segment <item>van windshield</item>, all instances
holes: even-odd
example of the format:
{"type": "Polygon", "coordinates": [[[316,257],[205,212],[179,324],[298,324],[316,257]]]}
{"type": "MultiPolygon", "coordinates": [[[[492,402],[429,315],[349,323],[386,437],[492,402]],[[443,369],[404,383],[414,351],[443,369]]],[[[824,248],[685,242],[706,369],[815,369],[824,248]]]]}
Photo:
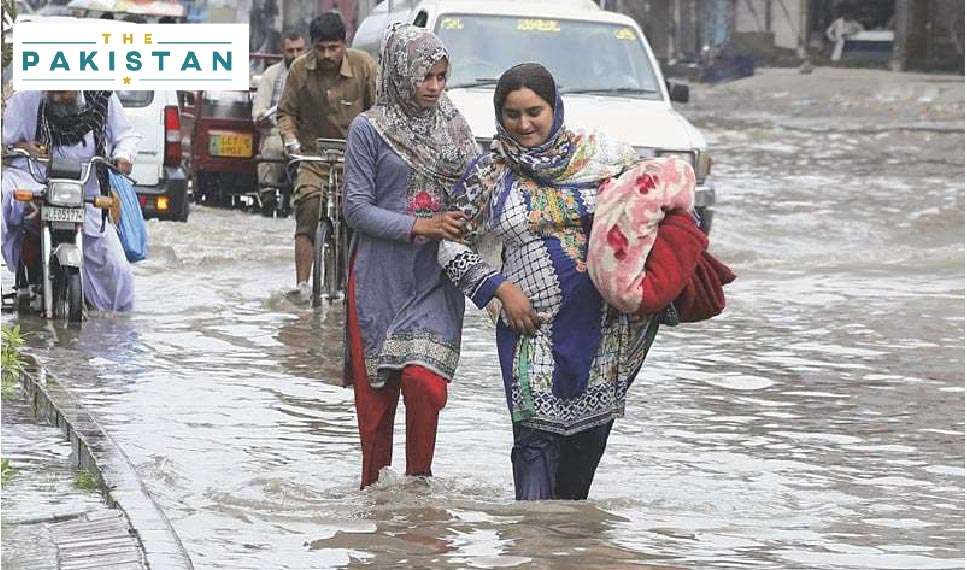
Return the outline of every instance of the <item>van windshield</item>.
{"type": "Polygon", "coordinates": [[[644,47],[635,29],[625,25],[561,19],[527,18],[465,14],[446,14],[437,19],[436,32],[450,51],[451,70],[447,87],[454,88],[492,85],[507,68],[522,62],[537,61],[549,69],[564,93],[619,93],[623,95],[653,99],[661,99],[658,81],[644,47]]]}

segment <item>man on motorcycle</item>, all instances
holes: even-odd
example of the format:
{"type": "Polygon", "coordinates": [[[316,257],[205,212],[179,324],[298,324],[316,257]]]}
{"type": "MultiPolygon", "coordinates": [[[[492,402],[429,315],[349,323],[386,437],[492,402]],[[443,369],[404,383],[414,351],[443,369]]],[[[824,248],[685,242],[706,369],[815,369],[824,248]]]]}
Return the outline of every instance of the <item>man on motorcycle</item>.
{"type": "MultiPolygon", "coordinates": [[[[283,159],[283,142],[277,126],[276,111],[292,62],[306,51],[306,40],[297,32],[289,32],[283,35],[283,60],[266,68],[261,77],[253,106],[253,118],[261,131],[260,155],[267,158],[283,159]]],[[[263,163],[258,165],[258,174],[260,189],[266,188],[265,183],[278,183],[282,181],[285,174],[284,164],[272,163],[263,163]]],[[[263,192],[262,201],[269,201],[268,196],[274,192],[263,192]]],[[[287,204],[282,204],[282,211],[287,211],[287,204]]],[[[273,203],[273,208],[279,207],[273,203]]],[[[282,200],[288,197],[282,196],[282,200]]]]}
{"type": "MultiPolygon", "coordinates": [[[[13,94],[7,102],[3,117],[2,144],[26,149],[33,157],[44,158],[54,157],[77,160],[84,164],[94,156],[111,157],[122,172],[129,173],[141,138],[125,116],[119,99],[110,91],[21,91],[13,94]]],[[[83,290],[87,302],[98,310],[126,311],[132,309],[134,293],[133,277],[114,226],[109,220],[102,225],[102,210],[86,203],[85,208],[84,237],[83,290]]],[[[24,159],[17,159],[11,167],[4,166],[2,176],[2,253],[8,270],[16,272],[23,255],[32,249],[26,241],[39,240],[36,210],[27,203],[14,200],[13,195],[16,189],[40,190],[43,185],[32,178],[24,159]]],[[[106,170],[99,169],[88,180],[84,190],[86,198],[100,195],[103,187],[109,191],[106,170]]],[[[43,178],[46,168],[39,163],[35,169],[43,178]]]]}

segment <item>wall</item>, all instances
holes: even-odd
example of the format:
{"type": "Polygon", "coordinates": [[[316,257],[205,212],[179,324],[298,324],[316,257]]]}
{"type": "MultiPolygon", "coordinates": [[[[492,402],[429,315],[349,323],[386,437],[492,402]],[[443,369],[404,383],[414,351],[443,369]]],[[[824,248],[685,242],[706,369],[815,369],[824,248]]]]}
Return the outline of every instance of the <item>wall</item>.
{"type": "Polygon", "coordinates": [[[735,0],[735,29],[736,33],[751,32],[763,32],[770,31],[775,34],[775,44],[777,48],[796,49],[800,47],[801,30],[805,22],[806,2],[799,0],[735,0]]]}

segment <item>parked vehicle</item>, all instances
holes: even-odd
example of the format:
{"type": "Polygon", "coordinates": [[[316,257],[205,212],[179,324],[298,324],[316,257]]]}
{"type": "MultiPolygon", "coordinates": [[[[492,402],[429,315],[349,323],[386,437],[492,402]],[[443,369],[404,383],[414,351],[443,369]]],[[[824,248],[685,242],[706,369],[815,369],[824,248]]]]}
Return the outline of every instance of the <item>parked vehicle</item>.
{"type": "Polygon", "coordinates": [[[252,206],[258,198],[256,156],[259,145],[259,134],[252,117],[252,95],[250,91],[182,91],[181,96],[181,148],[186,151],[186,162],[195,203],[231,207],[246,203],[252,206]]]}
{"type": "Polygon", "coordinates": [[[128,118],[143,138],[139,144],[138,155],[134,160],[131,177],[135,182],[135,189],[141,205],[143,216],[147,219],[151,218],[187,222],[190,210],[186,169],[183,164],[181,125],[177,93],[173,91],[122,91],[116,92],[128,118]]]}
{"type": "Polygon", "coordinates": [[[40,230],[39,275],[26,254],[21,257],[20,266],[16,268],[15,286],[18,310],[29,310],[39,297],[42,316],[49,319],[62,317],[70,324],[78,325],[82,322],[84,301],[82,277],[85,202],[106,210],[113,206],[115,200],[110,195],[84,199],[84,186],[99,163],[118,172],[106,158],[94,156],[85,166],[76,160],[59,158],[49,159],[32,158],[24,149],[10,149],[3,158],[26,158],[30,174],[44,187],[36,194],[28,189],[15,190],[14,197],[17,201],[31,202],[40,207],[40,230]],[[39,175],[35,163],[47,164],[46,176],[39,175]]]}
{"type": "Polygon", "coordinates": [[[149,23],[169,22],[174,23],[183,23],[187,21],[187,11],[185,6],[178,2],[167,0],[138,0],[133,2],[128,0],[71,0],[67,5],[70,15],[80,18],[103,18],[109,12],[114,19],[121,20],[128,18],[134,18],[149,23]]]}
{"type": "Polygon", "coordinates": [[[894,30],[867,30],[855,33],[846,37],[842,52],[841,61],[854,63],[879,64],[888,66],[893,56],[894,44],[894,30]]]}
{"type": "Polygon", "coordinates": [[[452,66],[448,82],[448,96],[465,116],[483,148],[494,137],[493,90],[500,73],[521,62],[539,61],[555,75],[566,103],[568,123],[576,127],[596,129],[613,138],[633,145],[642,157],[678,156],[693,165],[697,179],[696,206],[706,231],[710,230],[715,193],[710,177],[711,161],[704,136],[672,107],[672,102],[688,102],[688,85],[666,83],[649,44],[636,22],[628,16],[603,10],[592,0],[492,0],[486,3],[467,0],[400,0],[380,3],[360,25],[352,45],[376,56],[384,30],[390,23],[404,21],[433,30],[449,48],[452,66]]]}

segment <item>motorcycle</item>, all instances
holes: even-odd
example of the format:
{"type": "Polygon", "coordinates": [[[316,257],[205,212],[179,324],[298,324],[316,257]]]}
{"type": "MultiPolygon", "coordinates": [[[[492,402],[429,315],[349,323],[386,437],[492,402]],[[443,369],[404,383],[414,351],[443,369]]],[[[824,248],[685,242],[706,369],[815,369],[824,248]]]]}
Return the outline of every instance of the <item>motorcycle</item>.
{"type": "Polygon", "coordinates": [[[76,159],[54,158],[34,158],[24,149],[9,149],[2,158],[26,158],[30,175],[43,186],[40,190],[18,189],[14,191],[14,199],[39,206],[40,224],[40,275],[28,266],[29,261],[22,256],[16,271],[15,292],[18,311],[29,311],[39,297],[42,316],[46,318],[65,318],[69,324],[79,325],[83,319],[84,294],[82,277],[85,204],[91,204],[102,210],[108,210],[115,206],[114,197],[101,195],[94,198],[84,198],[84,187],[98,164],[120,173],[108,159],[96,156],[83,165],[76,159]],[[39,163],[47,166],[46,177],[39,175],[35,166],[39,163]]]}

